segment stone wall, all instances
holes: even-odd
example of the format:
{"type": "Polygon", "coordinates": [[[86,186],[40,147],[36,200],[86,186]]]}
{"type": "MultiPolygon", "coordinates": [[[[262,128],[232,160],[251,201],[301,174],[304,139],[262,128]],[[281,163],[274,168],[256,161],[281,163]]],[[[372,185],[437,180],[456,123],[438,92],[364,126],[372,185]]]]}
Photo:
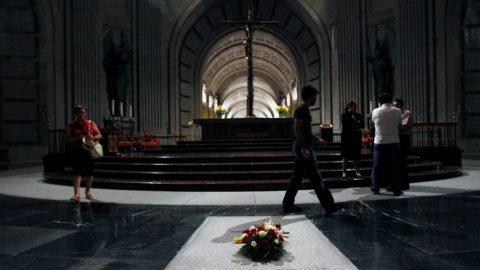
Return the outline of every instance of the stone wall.
{"type": "MultiPolygon", "coordinates": [[[[125,34],[131,43],[133,54],[133,69],[131,75],[128,96],[136,123],[135,131],[140,132],[180,134],[190,132],[187,123],[196,116],[201,89],[197,78],[199,55],[206,51],[207,42],[201,40],[218,34],[218,19],[233,18],[228,9],[218,9],[219,5],[247,3],[239,0],[223,1],[193,1],[103,0],[68,1],[58,0],[5,0],[0,2],[0,147],[9,148],[9,161],[38,159],[47,152],[47,128],[64,128],[73,117],[72,109],[77,103],[89,107],[88,117],[102,126],[103,118],[109,115],[105,75],[103,68],[103,39],[108,31],[114,31],[114,42],[119,42],[121,33],[125,34]]],[[[347,1],[325,0],[285,1],[281,0],[273,12],[272,19],[279,20],[285,29],[283,38],[305,62],[299,83],[310,83],[322,89],[319,105],[313,109],[314,123],[332,123],[336,129],[340,129],[340,115],[348,99],[360,100],[360,111],[368,117],[373,96],[371,75],[368,68],[366,44],[369,29],[390,24],[396,33],[397,62],[395,73],[395,93],[406,100],[407,108],[414,112],[416,121],[451,121],[455,112],[459,122],[458,136],[460,146],[467,151],[479,151],[480,125],[479,97],[480,19],[478,1],[418,0],[377,0],[347,1]]],[[[268,5],[258,4],[262,12],[270,11],[268,5]]]]}

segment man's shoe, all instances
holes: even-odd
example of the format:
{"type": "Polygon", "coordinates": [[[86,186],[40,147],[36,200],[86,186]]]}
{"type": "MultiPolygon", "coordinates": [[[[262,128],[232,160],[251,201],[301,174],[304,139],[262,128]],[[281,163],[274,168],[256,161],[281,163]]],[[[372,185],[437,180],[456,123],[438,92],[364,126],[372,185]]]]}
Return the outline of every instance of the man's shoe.
{"type": "Polygon", "coordinates": [[[371,192],[375,195],[376,195],[380,194],[379,190],[374,190],[371,192]]]}
{"type": "Polygon", "coordinates": [[[401,191],[399,192],[394,192],[394,196],[400,196],[405,194],[401,191]]]}
{"type": "Polygon", "coordinates": [[[346,204],[342,202],[343,203],[336,203],[334,208],[330,210],[328,210],[326,211],[327,215],[329,215],[342,209],[346,206],[346,204]]]}
{"type": "Polygon", "coordinates": [[[303,209],[297,206],[293,206],[291,207],[283,208],[283,212],[286,213],[295,213],[302,212],[303,210],[303,209]]]}
{"type": "Polygon", "coordinates": [[[387,192],[388,191],[390,192],[393,191],[393,188],[390,186],[389,186],[385,188],[387,192]]]}

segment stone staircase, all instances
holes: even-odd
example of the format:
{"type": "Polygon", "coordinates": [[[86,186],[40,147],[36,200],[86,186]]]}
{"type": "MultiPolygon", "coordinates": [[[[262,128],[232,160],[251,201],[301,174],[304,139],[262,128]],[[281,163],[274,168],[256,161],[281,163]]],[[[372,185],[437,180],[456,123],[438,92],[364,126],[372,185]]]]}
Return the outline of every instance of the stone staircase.
{"type": "MultiPolygon", "coordinates": [[[[145,150],[140,153],[125,154],[118,156],[106,156],[96,162],[94,186],[99,187],[131,189],[173,190],[194,191],[213,191],[284,190],[287,184],[293,169],[292,140],[226,140],[224,141],[184,141],[172,146],[162,146],[162,150],[145,150]]],[[[353,164],[349,164],[348,179],[342,179],[340,144],[330,143],[325,147],[315,146],[319,168],[325,181],[330,188],[370,186],[370,177],[372,166],[370,149],[364,149],[360,162],[361,174],[365,177],[359,178],[355,176],[353,164]]],[[[427,181],[457,176],[461,174],[463,168],[456,166],[445,166],[439,161],[425,160],[418,156],[410,156],[408,168],[411,182],[427,181]]],[[[64,171],[45,173],[45,178],[47,182],[71,185],[71,167],[66,167],[64,171]]],[[[305,180],[302,188],[310,189],[309,181],[305,180]]]]}

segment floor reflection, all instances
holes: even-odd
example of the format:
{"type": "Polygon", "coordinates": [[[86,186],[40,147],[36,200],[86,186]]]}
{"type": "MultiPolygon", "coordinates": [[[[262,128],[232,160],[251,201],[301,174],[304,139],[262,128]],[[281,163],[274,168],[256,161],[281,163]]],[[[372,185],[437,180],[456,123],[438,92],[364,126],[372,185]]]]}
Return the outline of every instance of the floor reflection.
{"type": "MultiPolygon", "coordinates": [[[[0,269],[64,269],[68,268],[93,269],[164,269],[195,231],[208,216],[274,216],[279,220],[295,220],[295,215],[285,218],[281,211],[281,205],[249,206],[196,206],[126,205],[94,201],[78,203],[29,199],[0,195],[0,244],[0,269]]],[[[330,217],[325,215],[319,204],[301,205],[307,218],[360,269],[480,269],[480,240],[480,191],[453,195],[370,201],[350,201],[344,210],[330,217]]]]}

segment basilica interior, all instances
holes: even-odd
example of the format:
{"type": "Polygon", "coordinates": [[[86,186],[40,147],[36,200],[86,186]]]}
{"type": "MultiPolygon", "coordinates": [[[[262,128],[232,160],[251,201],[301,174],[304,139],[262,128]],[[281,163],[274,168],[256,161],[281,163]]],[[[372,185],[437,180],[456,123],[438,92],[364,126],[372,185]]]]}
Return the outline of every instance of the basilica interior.
{"type": "Polygon", "coordinates": [[[480,0],[248,0],[4,0],[0,2],[0,230],[0,269],[437,269],[478,269],[480,190],[480,23],[480,0]],[[377,98],[381,92],[405,100],[405,108],[412,112],[414,132],[407,168],[412,187],[398,198],[382,188],[380,195],[370,191],[372,164],[372,111],[379,106],[377,98]],[[309,182],[305,180],[295,202],[305,210],[300,214],[284,214],[281,209],[282,197],[292,171],[293,111],[302,103],[301,88],[309,84],[319,90],[316,104],[310,107],[313,131],[327,141],[326,147],[316,146],[319,170],[337,202],[347,203],[343,210],[328,216],[322,208],[309,182]],[[71,203],[72,171],[64,129],[75,117],[73,110],[78,103],[87,107],[87,117],[100,127],[104,156],[96,162],[93,199],[82,198],[71,203]],[[257,221],[269,216],[279,220],[292,232],[286,260],[251,262],[229,253],[243,217],[257,221]],[[362,133],[361,178],[350,167],[347,177],[342,177],[340,150],[341,116],[349,100],[356,100],[366,123],[362,133]],[[327,246],[307,250],[295,248],[295,227],[301,225],[313,228],[315,243],[324,241],[327,246]],[[199,238],[214,221],[223,225],[220,235],[205,239],[199,238]],[[328,261],[327,249],[341,259],[328,261]],[[198,262],[192,252],[206,259],[198,262]],[[188,249],[204,242],[206,247],[188,249]]]}
{"type": "Polygon", "coordinates": [[[405,1],[389,0],[337,1],[333,0],[311,1],[280,0],[276,1],[168,1],[152,0],[130,1],[60,1],[24,0],[19,1],[2,1],[1,91],[0,144],[4,161],[15,167],[38,162],[49,152],[49,130],[62,129],[74,118],[72,112],[74,105],[81,104],[89,108],[88,117],[104,129],[114,124],[108,118],[117,117],[129,123],[133,134],[141,134],[146,130],[151,134],[186,136],[193,141],[201,138],[199,131],[189,124],[195,119],[217,118],[215,110],[219,105],[228,110],[223,118],[246,118],[247,112],[249,65],[246,47],[248,8],[253,8],[252,45],[252,110],[255,118],[279,118],[276,106],[287,106],[288,112],[282,117],[291,117],[294,109],[301,101],[300,88],[309,84],[319,89],[319,102],[312,108],[313,126],[332,125],[336,133],[341,130],[340,116],[349,100],[358,100],[360,111],[366,119],[377,105],[376,96],[382,91],[405,100],[406,108],[412,111],[417,123],[455,123],[455,140],[466,155],[479,153],[479,112],[477,104],[479,94],[478,31],[479,10],[477,1],[405,1]],[[386,63],[378,61],[377,53],[385,55],[386,63]],[[117,54],[109,54],[112,48],[117,50],[117,54]]]}

